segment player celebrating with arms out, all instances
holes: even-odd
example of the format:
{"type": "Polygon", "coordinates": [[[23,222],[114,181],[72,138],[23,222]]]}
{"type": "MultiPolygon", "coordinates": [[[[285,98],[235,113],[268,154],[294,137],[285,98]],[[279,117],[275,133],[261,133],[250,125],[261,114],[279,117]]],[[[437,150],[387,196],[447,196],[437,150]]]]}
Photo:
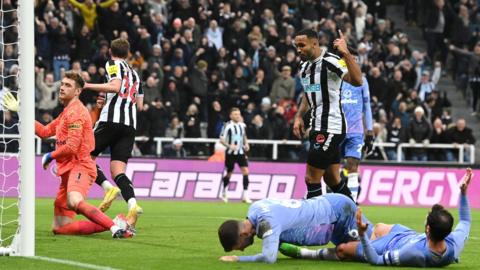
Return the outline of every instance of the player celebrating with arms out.
{"type": "Polygon", "coordinates": [[[346,131],[346,122],[340,102],[340,88],[343,80],[355,86],[362,86],[362,80],[361,71],[354,58],[349,51],[345,40],[341,31],[339,31],[340,38],[334,41],[334,47],[343,57],[346,67],[340,64],[340,57],[330,53],[320,47],[317,34],[313,29],[305,29],[295,34],[295,45],[303,63],[299,73],[304,92],[301,103],[294,120],[293,132],[298,138],[302,138],[304,131],[304,123],[302,118],[309,108],[311,109],[310,124],[311,130],[309,135],[310,147],[307,159],[306,175],[305,179],[307,187],[307,198],[318,196],[322,194],[321,181],[322,177],[333,192],[344,194],[351,197],[351,193],[346,184],[341,181],[339,173],[340,167],[340,151],[339,146],[345,137],[346,131]]]}
{"type": "MultiPolygon", "coordinates": [[[[136,117],[136,111],[143,109],[143,92],[140,79],[136,71],[131,68],[125,60],[128,56],[130,48],[129,41],[120,38],[112,41],[110,49],[111,60],[106,63],[107,78],[108,82],[103,84],[98,84],[86,83],[84,88],[87,89],[106,93],[105,102],[100,115],[98,125],[95,130],[95,148],[91,155],[95,158],[108,147],[110,147],[111,155],[110,169],[112,177],[120,189],[124,199],[128,204],[128,210],[127,218],[129,225],[134,227],[136,223],[138,215],[143,212],[142,208],[137,204],[133,186],[131,181],[126,175],[126,165],[131,155],[135,139],[136,117]]],[[[104,199],[99,208],[105,212],[109,207],[118,194],[118,188],[113,187],[106,178],[102,170],[97,166],[97,177],[95,182],[102,187],[106,191],[104,199]]]]}
{"type": "MultiPolygon", "coordinates": [[[[85,201],[89,190],[96,176],[96,166],[89,153],[94,149],[94,139],[91,119],[88,111],[78,98],[84,85],[84,81],[79,74],[72,72],[67,72],[61,82],[59,93],[59,100],[64,106],[63,112],[54,120],[45,127],[36,120],[35,125],[35,134],[43,139],[56,135],[56,149],[44,155],[42,159],[42,165],[46,169],[51,161],[56,160],[57,173],[61,178],[61,182],[54,205],[53,233],[57,234],[78,235],[91,234],[111,230],[113,238],[130,238],[134,234],[129,230],[121,229],[107,216],[98,209],[85,201]],[[80,213],[90,220],[74,221],[75,213],[80,213]]],[[[18,101],[9,93],[2,102],[5,107],[10,110],[18,110],[18,101]]]]}

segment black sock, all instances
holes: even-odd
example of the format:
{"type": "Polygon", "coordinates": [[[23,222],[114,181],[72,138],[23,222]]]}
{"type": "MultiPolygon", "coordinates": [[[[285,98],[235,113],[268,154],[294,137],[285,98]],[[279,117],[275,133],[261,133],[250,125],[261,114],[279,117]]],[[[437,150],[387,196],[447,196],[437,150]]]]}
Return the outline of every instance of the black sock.
{"type": "Polygon", "coordinates": [[[314,197],[316,197],[322,195],[322,184],[320,183],[307,183],[307,191],[308,191],[307,195],[307,199],[314,197]]]}
{"type": "Polygon", "coordinates": [[[224,176],[223,179],[223,186],[225,189],[228,185],[230,180],[230,177],[224,176]]]}
{"type": "Polygon", "coordinates": [[[114,180],[117,185],[120,189],[123,197],[126,202],[131,198],[135,198],[135,195],[132,182],[130,180],[124,173],[117,175],[114,180]]]}
{"type": "Polygon", "coordinates": [[[98,165],[96,165],[97,171],[97,176],[95,182],[97,184],[100,186],[101,186],[103,182],[107,180],[107,179],[102,170],[98,165]]]}
{"type": "Polygon", "coordinates": [[[248,175],[244,175],[243,178],[243,189],[246,190],[248,189],[249,181],[248,175]]]}
{"type": "Polygon", "coordinates": [[[351,191],[350,190],[347,185],[347,182],[345,181],[340,181],[340,183],[334,186],[331,186],[331,190],[335,193],[340,193],[345,195],[354,201],[352,195],[351,191]]]}

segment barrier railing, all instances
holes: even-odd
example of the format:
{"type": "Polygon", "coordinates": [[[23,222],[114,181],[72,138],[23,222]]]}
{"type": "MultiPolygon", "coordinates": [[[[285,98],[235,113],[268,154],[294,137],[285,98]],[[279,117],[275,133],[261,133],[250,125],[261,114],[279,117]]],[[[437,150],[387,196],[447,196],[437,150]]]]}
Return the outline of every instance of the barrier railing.
{"type": "MultiPolygon", "coordinates": [[[[472,164],[475,163],[475,145],[453,144],[430,144],[426,145],[418,143],[414,144],[406,143],[402,143],[397,145],[393,143],[387,143],[374,143],[374,147],[387,148],[396,148],[397,156],[397,162],[403,162],[403,153],[404,149],[411,148],[442,149],[449,149],[458,150],[458,163],[465,164],[464,155],[466,148],[468,148],[470,159],[468,163],[472,164]]],[[[302,145],[302,142],[297,140],[267,140],[249,139],[249,144],[272,145],[272,160],[278,160],[278,150],[279,146],[291,145],[292,146],[298,146],[302,145]]],[[[156,155],[160,156],[162,153],[164,143],[173,142],[174,138],[156,137],[152,139],[156,144],[156,155]]],[[[182,143],[214,143],[218,142],[218,138],[181,138],[182,143]]],[[[9,139],[17,139],[21,136],[17,134],[3,134],[0,138],[9,139]]],[[[41,139],[36,136],[36,153],[37,155],[41,154],[41,139]]],[[[150,140],[149,137],[141,136],[135,138],[136,142],[146,142],[150,140]]]]}

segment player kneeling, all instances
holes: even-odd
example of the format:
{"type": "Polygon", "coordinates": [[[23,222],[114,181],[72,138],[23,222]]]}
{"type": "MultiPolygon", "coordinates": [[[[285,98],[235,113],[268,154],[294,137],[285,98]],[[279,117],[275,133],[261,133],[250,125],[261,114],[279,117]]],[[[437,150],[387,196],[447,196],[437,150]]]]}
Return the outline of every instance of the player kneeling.
{"type": "MultiPolygon", "coordinates": [[[[129,238],[134,235],[130,230],[120,228],[107,216],[94,206],[84,201],[96,176],[96,166],[90,155],[94,147],[92,124],[88,110],[78,99],[84,85],[84,81],[79,74],[72,72],[67,72],[62,80],[59,95],[59,100],[65,107],[62,113],[54,120],[46,126],[35,121],[35,134],[42,138],[56,137],[56,149],[44,155],[42,159],[43,168],[47,169],[51,161],[56,160],[57,168],[57,175],[62,178],[54,205],[53,233],[57,234],[81,235],[96,233],[111,230],[113,238],[129,238]],[[74,218],[78,212],[90,220],[75,221],[74,218]]],[[[18,110],[18,101],[10,94],[6,94],[2,101],[5,108],[12,110],[18,110]]]]}

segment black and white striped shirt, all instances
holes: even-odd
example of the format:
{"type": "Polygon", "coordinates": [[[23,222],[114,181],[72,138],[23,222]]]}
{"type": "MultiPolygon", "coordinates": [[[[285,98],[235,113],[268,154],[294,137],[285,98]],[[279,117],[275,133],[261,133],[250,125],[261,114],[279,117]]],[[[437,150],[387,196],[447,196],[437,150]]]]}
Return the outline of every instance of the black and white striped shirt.
{"type": "Polygon", "coordinates": [[[238,122],[236,123],[232,121],[226,122],[222,130],[220,137],[229,145],[233,144],[238,146],[237,150],[236,151],[230,150],[232,149],[227,149],[226,154],[233,155],[235,155],[244,154],[244,150],[243,148],[245,144],[244,139],[244,135],[246,135],[246,126],[244,123],[238,122]]]}
{"type": "Polygon", "coordinates": [[[121,90],[117,93],[106,93],[106,103],[102,110],[99,118],[99,122],[110,122],[122,124],[136,128],[136,110],[137,112],[136,103],[136,96],[143,96],[143,92],[140,79],[136,71],[131,68],[124,60],[111,60],[106,63],[105,69],[107,74],[106,76],[108,82],[117,79],[121,80],[121,90]]]}
{"type": "Polygon", "coordinates": [[[312,130],[335,134],[342,134],[346,133],[346,123],[342,108],[340,101],[341,97],[341,89],[342,79],[348,72],[347,68],[339,63],[340,57],[323,50],[320,56],[315,60],[302,63],[299,73],[302,85],[305,92],[306,98],[311,109],[310,125],[312,130]]]}

